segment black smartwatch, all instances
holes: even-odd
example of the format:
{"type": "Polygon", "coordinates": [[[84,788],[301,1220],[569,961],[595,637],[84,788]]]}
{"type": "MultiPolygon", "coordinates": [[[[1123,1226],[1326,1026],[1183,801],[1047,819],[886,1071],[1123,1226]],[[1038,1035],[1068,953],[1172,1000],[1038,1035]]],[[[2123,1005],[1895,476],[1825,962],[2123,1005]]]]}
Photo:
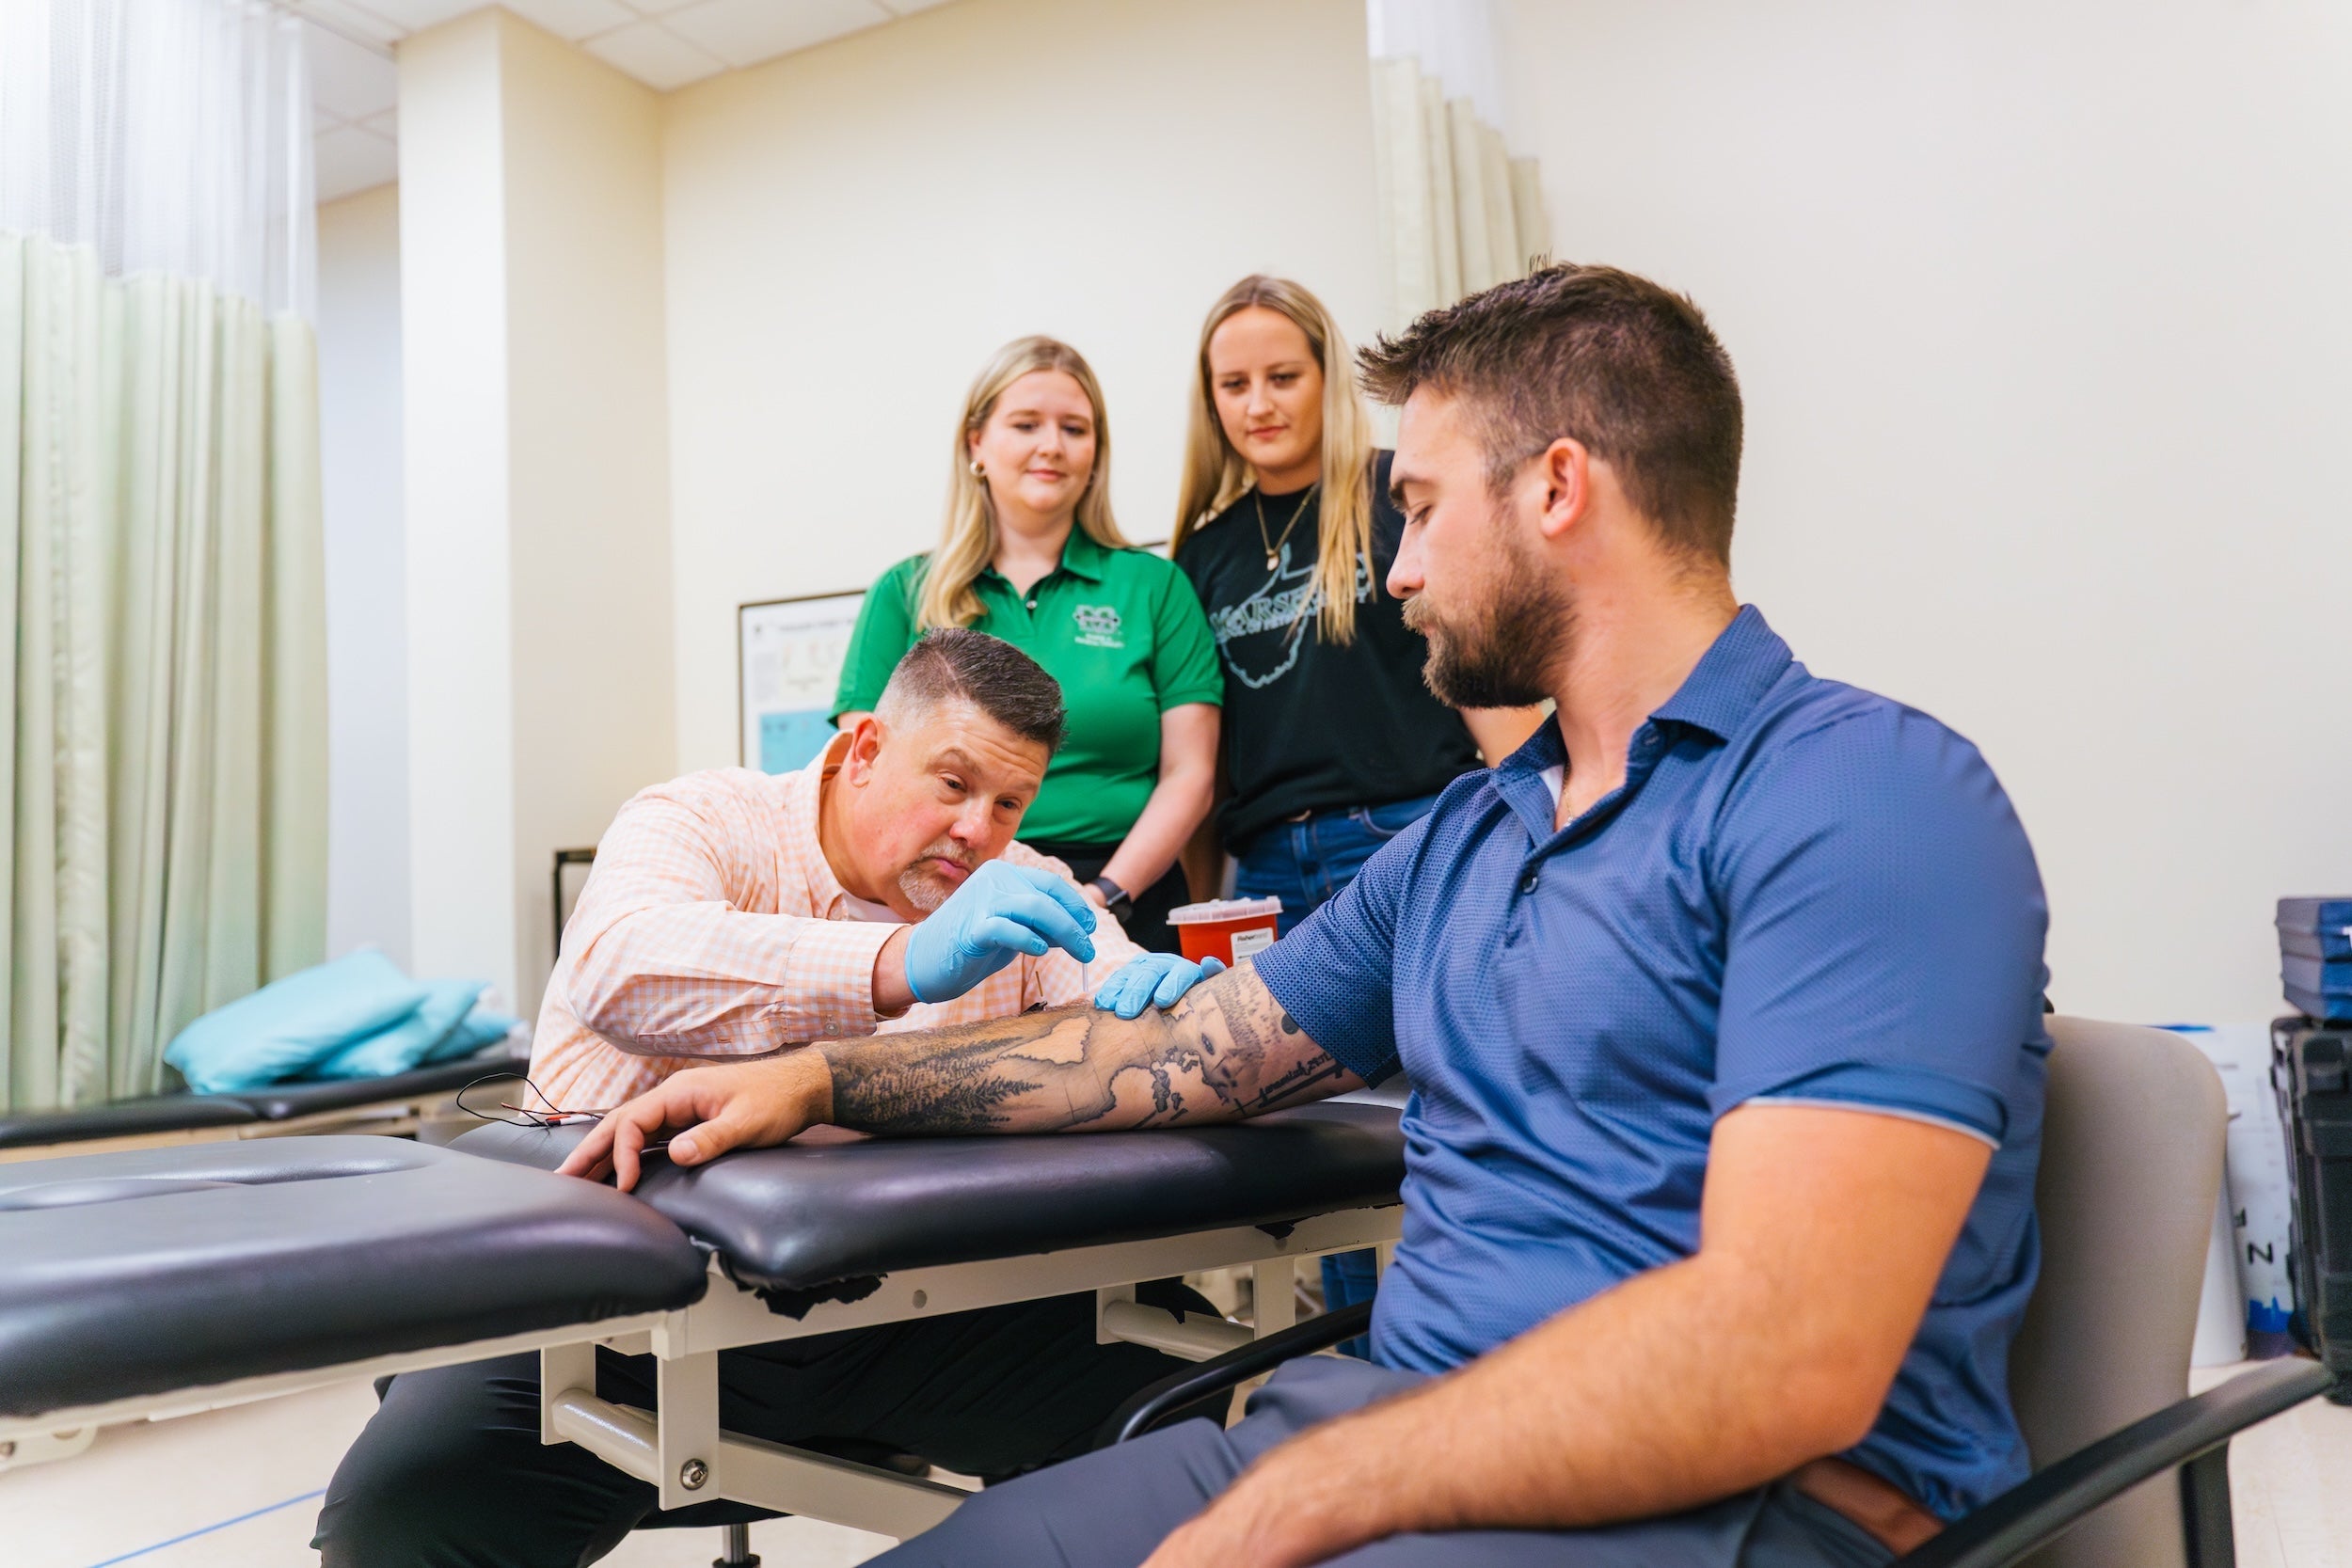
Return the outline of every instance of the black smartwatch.
{"type": "Polygon", "coordinates": [[[1105,876],[1096,876],[1088,883],[1101,892],[1104,898],[1104,906],[1107,911],[1123,922],[1133,911],[1133,901],[1131,895],[1116,882],[1105,876]]]}

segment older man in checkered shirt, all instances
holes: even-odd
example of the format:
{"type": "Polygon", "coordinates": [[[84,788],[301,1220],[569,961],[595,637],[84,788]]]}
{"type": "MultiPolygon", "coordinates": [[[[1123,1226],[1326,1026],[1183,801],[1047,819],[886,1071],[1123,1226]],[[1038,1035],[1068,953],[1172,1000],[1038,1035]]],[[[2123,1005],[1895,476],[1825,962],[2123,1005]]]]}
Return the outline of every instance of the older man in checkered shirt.
{"type": "Polygon", "coordinates": [[[1142,950],[1071,885],[1067,866],[1013,840],[1062,731],[1061,693],[1050,675],[1012,645],[975,632],[934,631],[904,657],[876,712],[833,741],[805,770],[775,777],[735,768],[696,773],[642,792],[614,819],[567,928],[537,1023],[531,1079],[553,1108],[576,1112],[613,1108],[689,1066],[763,1055],[809,1040],[989,1020],[1083,1000],[1142,950]]]}
{"type": "MultiPolygon", "coordinates": [[[[615,819],[571,922],[540,1019],[532,1077],[557,1107],[585,1111],[615,1106],[684,1067],[769,1054],[806,1040],[998,1018],[1095,997],[1127,1016],[1175,1002],[1200,969],[1139,948],[1069,883],[1065,867],[1012,840],[1063,727],[1059,687],[1009,643],[966,630],[933,631],[903,659],[878,706],[804,771],[772,778],[740,770],[698,773],[641,794],[615,819]]],[[[1118,1402],[1183,1364],[1138,1344],[1097,1344],[1091,1294],[1033,1301],[722,1353],[720,1373],[731,1428],[866,1460],[911,1450],[966,1473],[1000,1476],[1080,1450],[1118,1402]]],[[[637,1528],[729,1523],[765,1515],[732,1501],[660,1513],[654,1489],[574,1446],[539,1443],[535,1354],[400,1375],[340,1468],[321,1515],[317,1544],[334,1568],[453,1562],[590,1562],[637,1528]]],[[[597,1387],[615,1402],[648,1407],[657,1401],[649,1357],[600,1354],[597,1387]]],[[[1149,1304],[1205,1313],[1208,1303],[1171,1281],[1138,1288],[1149,1304]]]]}

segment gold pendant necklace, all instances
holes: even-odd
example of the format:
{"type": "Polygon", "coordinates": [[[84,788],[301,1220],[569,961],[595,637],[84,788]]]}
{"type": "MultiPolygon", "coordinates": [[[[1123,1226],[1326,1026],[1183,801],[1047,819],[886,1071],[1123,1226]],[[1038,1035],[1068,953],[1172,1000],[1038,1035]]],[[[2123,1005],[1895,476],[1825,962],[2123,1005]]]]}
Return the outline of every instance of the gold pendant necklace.
{"type": "Polygon", "coordinates": [[[1320,483],[1318,479],[1305,493],[1279,538],[1269,539],[1262,493],[1253,487],[1252,496],[1265,556],[1265,565],[1270,574],[1277,569],[1281,549],[1301,518],[1308,505],[1312,502],[1320,483]]]}

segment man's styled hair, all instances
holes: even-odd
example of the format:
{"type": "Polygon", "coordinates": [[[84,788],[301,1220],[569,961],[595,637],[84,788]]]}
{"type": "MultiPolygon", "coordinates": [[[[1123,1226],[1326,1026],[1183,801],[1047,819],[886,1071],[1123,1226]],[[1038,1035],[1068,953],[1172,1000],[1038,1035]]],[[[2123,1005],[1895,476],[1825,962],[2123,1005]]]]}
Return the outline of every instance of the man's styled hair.
{"type": "Polygon", "coordinates": [[[1400,406],[1421,387],[1464,403],[1486,451],[1490,484],[1500,493],[1524,463],[1562,437],[1573,438],[1613,467],[1630,500],[1675,551],[1728,565],[1742,439],[1742,407],[1733,363],[1697,307],[1686,296],[1617,268],[1562,262],[1422,315],[1398,336],[1384,335],[1359,356],[1362,384],[1374,399],[1400,406]]]}
{"type": "Polygon", "coordinates": [[[945,700],[962,699],[1019,737],[1044,745],[1050,754],[1058,749],[1065,732],[1065,711],[1059,684],[1032,658],[1006,641],[964,627],[945,627],[927,631],[899,660],[876,705],[876,712],[892,717],[910,708],[927,709],[945,700]]]}

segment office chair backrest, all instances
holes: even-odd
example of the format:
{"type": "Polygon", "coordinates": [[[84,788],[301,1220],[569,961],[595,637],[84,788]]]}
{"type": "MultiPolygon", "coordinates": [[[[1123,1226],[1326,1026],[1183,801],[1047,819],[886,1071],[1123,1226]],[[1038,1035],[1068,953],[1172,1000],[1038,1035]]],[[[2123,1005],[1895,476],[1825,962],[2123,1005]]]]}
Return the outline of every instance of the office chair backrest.
{"type": "MultiPolygon", "coordinates": [[[[2217,1073],[2197,1047],[2164,1030],[2052,1017],[2046,1119],[2036,1197],[2042,1242],[2042,1275],[2013,1352],[2010,1379],[2013,1402],[2038,1469],[2183,1397],[2223,1161],[2227,1110],[2217,1073]]],[[[2183,1568],[2185,1554],[2177,1479],[2167,1473],[2105,1508],[2032,1560],[2035,1568],[2183,1568]]]]}

